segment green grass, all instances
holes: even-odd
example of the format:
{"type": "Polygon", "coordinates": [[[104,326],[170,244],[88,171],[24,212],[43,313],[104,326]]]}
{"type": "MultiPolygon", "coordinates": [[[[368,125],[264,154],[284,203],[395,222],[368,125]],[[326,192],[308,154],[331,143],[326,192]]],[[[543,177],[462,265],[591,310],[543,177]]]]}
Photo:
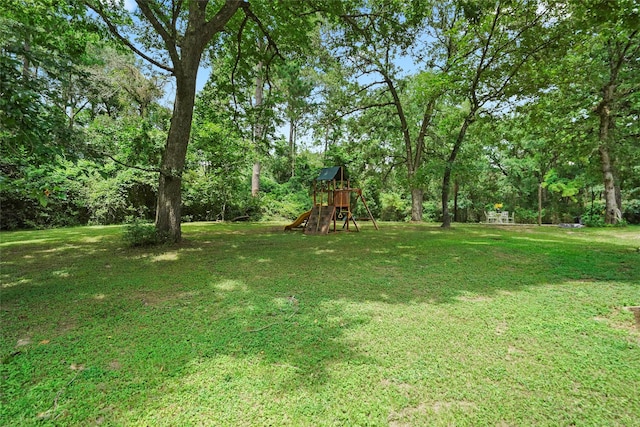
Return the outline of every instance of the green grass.
{"type": "Polygon", "coordinates": [[[459,226],[445,231],[434,225],[382,224],[379,233],[366,223],[363,232],[323,236],[283,233],[276,224],[187,224],[182,227],[186,241],[177,247],[126,249],[118,226],[0,233],[1,268],[0,425],[137,425],[142,426],[223,425],[324,426],[523,425],[640,426],[640,335],[626,306],[640,305],[640,227],[568,230],[560,228],[459,226]]]}

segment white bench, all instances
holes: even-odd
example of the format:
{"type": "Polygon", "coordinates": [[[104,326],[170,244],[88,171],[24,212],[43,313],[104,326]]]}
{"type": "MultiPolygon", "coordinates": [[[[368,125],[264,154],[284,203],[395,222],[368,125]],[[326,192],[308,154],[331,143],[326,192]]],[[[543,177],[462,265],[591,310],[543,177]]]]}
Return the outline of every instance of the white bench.
{"type": "Polygon", "coordinates": [[[495,223],[498,221],[498,217],[499,215],[497,212],[493,211],[488,212],[484,211],[487,222],[488,223],[495,223]]]}
{"type": "Polygon", "coordinates": [[[515,216],[513,211],[510,216],[508,211],[497,212],[493,211],[488,212],[484,211],[486,217],[487,223],[504,224],[515,224],[515,216]]]}

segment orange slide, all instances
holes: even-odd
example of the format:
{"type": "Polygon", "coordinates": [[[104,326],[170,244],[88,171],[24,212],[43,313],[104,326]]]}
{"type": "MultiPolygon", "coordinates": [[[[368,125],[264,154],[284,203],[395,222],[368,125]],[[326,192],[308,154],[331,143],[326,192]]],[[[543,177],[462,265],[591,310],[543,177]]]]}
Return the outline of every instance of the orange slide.
{"type": "Polygon", "coordinates": [[[284,228],[285,231],[290,230],[299,226],[306,220],[308,219],[312,211],[313,210],[310,210],[303,213],[292,223],[288,225],[284,228]]]}

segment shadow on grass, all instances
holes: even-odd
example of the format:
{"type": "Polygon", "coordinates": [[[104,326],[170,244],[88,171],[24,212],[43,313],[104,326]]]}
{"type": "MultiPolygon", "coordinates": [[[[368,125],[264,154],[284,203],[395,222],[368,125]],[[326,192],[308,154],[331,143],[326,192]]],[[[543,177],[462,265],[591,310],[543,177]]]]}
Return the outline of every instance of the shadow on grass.
{"type": "Polygon", "coordinates": [[[32,409],[38,401],[52,401],[69,377],[69,364],[86,367],[73,385],[84,400],[75,402],[74,412],[85,413],[87,418],[103,416],[111,393],[121,393],[120,399],[132,399],[139,411],[161,395],[208,388],[211,392],[232,389],[236,383],[257,381],[246,368],[247,363],[263,366],[264,387],[312,389],[330,381],[328,370],[333,363],[376,364],[344,338],[352,331],[370,323],[374,313],[362,303],[391,304],[454,304],[474,298],[488,299],[502,292],[516,293],[537,286],[574,280],[591,281],[614,281],[640,287],[640,256],[636,251],[638,240],[595,241],[586,233],[520,228],[463,227],[451,230],[421,225],[386,226],[382,231],[316,236],[282,232],[273,227],[238,225],[185,226],[185,243],[172,247],[126,249],[115,232],[98,230],[71,229],[48,238],[45,231],[2,242],[2,355],[18,353],[5,367],[13,377],[16,389],[3,394],[3,400],[24,394],[17,389],[25,386],[29,390],[11,412],[13,416],[32,409]]]}

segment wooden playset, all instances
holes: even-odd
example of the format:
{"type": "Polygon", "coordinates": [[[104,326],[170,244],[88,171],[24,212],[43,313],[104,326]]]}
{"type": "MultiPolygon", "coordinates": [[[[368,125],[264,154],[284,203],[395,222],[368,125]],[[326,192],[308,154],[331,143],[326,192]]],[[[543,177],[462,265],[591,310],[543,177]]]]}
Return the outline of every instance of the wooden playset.
{"type": "Polygon", "coordinates": [[[286,226],[284,230],[291,230],[295,228],[302,228],[306,234],[327,234],[331,231],[336,232],[338,221],[343,223],[341,228],[350,231],[350,223],[352,222],[355,230],[359,232],[359,227],[352,213],[351,207],[352,195],[355,195],[355,203],[359,199],[363,204],[374,226],[378,231],[378,226],[370,211],[362,194],[362,190],[358,188],[351,188],[346,169],[342,166],[321,169],[318,177],[314,180],[313,195],[313,208],[301,214],[293,223],[286,226]]]}

